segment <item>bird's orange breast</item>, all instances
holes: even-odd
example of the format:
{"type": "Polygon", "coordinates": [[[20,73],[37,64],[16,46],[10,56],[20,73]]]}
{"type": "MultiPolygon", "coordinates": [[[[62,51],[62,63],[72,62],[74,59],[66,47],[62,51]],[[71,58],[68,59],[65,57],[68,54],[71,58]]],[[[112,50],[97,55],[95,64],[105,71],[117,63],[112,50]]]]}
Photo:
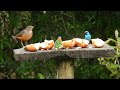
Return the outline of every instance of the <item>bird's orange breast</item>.
{"type": "Polygon", "coordinates": [[[33,34],[32,35],[32,31],[31,33],[27,33],[19,36],[19,35],[15,37],[18,39],[23,41],[27,41],[31,39],[33,34]]]}

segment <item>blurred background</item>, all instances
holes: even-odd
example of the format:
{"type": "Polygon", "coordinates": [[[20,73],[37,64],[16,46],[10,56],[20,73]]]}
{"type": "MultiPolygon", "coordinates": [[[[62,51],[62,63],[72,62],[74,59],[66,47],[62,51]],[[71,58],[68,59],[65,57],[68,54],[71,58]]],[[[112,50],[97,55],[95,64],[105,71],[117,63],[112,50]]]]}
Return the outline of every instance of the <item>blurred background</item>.
{"type": "MultiPolygon", "coordinates": [[[[11,35],[15,35],[24,28],[29,25],[33,25],[34,26],[33,33],[34,33],[32,39],[28,41],[29,44],[33,43],[42,42],[46,39],[51,40],[51,39],[56,40],[58,36],[61,36],[63,41],[64,40],[71,39],[75,37],[84,38],[84,31],[88,31],[92,34],[92,38],[100,38],[104,40],[107,40],[107,38],[114,38],[114,32],[116,29],[120,32],[120,12],[118,11],[0,11],[0,79],[42,79],[46,78],[47,79],[55,79],[56,77],[56,69],[57,65],[55,60],[46,60],[45,62],[37,60],[35,61],[30,61],[16,62],[13,56],[13,49],[21,48],[20,40],[18,43],[15,43],[11,35]]],[[[96,59],[81,59],[79,60],[75,60],[75,79],[110,79],[115,78],[110,76],[110,71],[104,66],[100,65],[98,60],[96,59]]]]}

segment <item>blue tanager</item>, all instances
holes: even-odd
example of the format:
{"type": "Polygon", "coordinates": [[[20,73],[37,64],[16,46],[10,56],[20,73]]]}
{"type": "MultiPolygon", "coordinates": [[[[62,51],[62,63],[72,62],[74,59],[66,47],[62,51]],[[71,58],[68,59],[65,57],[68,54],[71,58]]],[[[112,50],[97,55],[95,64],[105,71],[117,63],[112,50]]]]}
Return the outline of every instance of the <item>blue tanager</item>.
{"type": "Polygon", "coordinates": [[[89,42],[91,40],[91,36],[89,32],[90,31],[85,31],[85,35],[84,39],[88,40],[89,42]]]}

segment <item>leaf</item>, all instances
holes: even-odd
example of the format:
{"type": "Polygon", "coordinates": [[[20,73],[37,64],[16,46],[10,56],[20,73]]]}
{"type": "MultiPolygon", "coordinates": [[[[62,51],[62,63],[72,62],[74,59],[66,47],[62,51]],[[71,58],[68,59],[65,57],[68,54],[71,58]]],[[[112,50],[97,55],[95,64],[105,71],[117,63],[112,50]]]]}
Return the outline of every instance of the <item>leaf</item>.
{"type": "Polygon", "coordinates": [[[100,63],[103,65],[106,65],[106,61],[104,61],[100,63]]]}
{"type": "Polygon", "coordinates": [[[118,37],[117,40],[117,44],[120,45],[120,37],[118,37]]]}
{"type": "Polygon", "coordinates": [[[119,34],[118,30],[115,30],[115,36],[117,40],[119,34]]]}
{"type": "Polygon", "coordinates": [[[120,65],[111,63],[109,67],[109,68],[113,69],[117,69],[119,66],[120,65]]]}
{"type": "Polygon", "coordinates": [[[113,76],[119,73],[117,71],[113,71],[111,75],[110,73],[110,76],[113,76]]]}
{"type": "Polygon", "coordinates": [[[105,41],[105,43],[109,43],[111,41],[117,43],[117,41],[111,38],[107,38],[109,39],[105,41]]]}
{"type": "Polygon", "coordinates": [[[110,45],[112,46],[110,47],[114,47],[112,48],[117,49],[117,47],[115,46],[110,45]]]}
{"type": "Polygon", "coordinates": [[[119,56],[120,58],[120,55],[115,55],[114,57],[118,58],[119,56]]]}
{"type": "Polygon", "coordinates": [[[45,77],[40,73],[38,73],[39,78],[41,79],[45,79],[45,77]]]}

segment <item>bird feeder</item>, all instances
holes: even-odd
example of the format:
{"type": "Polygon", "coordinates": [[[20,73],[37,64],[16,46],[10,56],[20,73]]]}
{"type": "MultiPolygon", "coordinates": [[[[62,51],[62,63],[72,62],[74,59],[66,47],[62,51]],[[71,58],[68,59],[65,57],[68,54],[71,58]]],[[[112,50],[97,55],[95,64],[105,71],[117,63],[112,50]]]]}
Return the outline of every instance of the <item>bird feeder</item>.
{"type": "Polygon", "coordinates": [[[93,58],[108,57],[113,57],[115,53],[114,48],[113,48],[107,44],[106,44],[100,48],[79,48],[81,49],[76,48],[68,49],[52,50],[39,50],[35,52],[29,52],[27,51],[23,48],[15,49],[13,50],[14,54],[14,57],[16,61],[34,60],[45,60],[54,59],[59,62],[57,63],[59,64],[57,70],[58,68],[57,78],[60,79],[74,79],[74,60],[78,59],[80,60],[82,58],[93,58]]]}

